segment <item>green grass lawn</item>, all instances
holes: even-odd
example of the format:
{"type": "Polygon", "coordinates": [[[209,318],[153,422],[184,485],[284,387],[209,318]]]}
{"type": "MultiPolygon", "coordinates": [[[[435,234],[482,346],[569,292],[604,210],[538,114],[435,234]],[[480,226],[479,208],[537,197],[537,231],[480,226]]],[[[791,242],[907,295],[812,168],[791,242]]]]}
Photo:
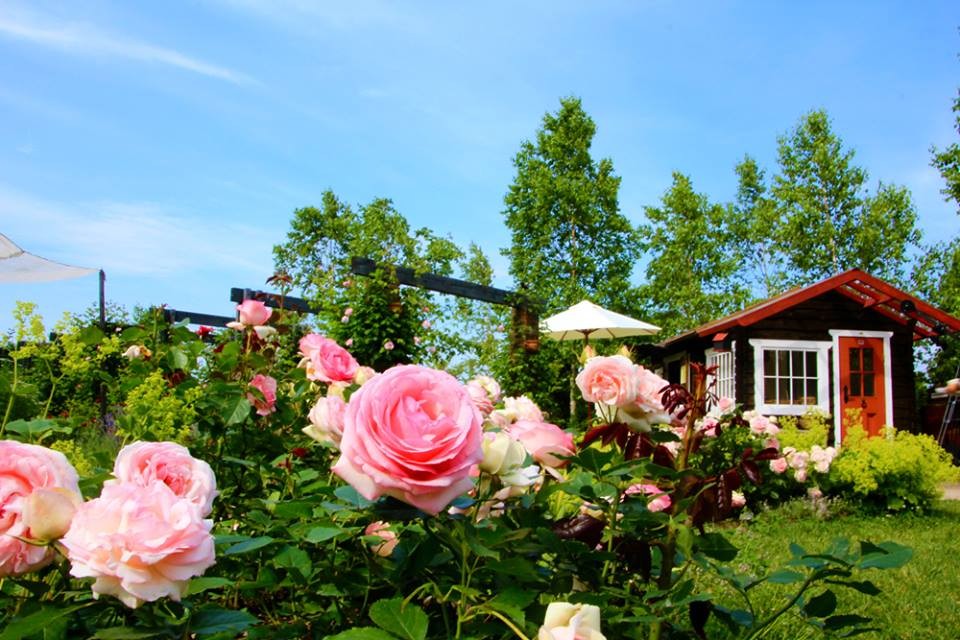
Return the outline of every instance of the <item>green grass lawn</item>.
{"type": "MultiPolygon", "coordinates": [[[[836,589],[839,601],[837,613],[854,613],[872,618],[881,632],[858,637],[921,640],[960,640],[960,501],[940,501],[932,513],[924,515],[869,516],[850,514],[821,519],[803,502],[791,503],[779,509],[760,513],[751,522],[732,526],[727,532],[740,551],[733,565],[740,571],[755,573],[779,566],[790,559],[788,547],[792,540],[811,553],[823,551],[834,538],[844,537],[853,541],[866,540],[877,543],[889,540],[911,547],[914,557],[901,569],[864,571],[860,579],[872,580],[883,592],[872,598],[847,589],[836,589]]],[[[762,637],[774,640],[793,640],[822,637],[820,633],[805,626],[794,614],[786,614],[762,637]]],[[[783,586],[765,584],[757,587],[754,602],[767,612],[775,610],[793,585],[783,586]]],[[[709,576],[704,580],[723,605],[741,607],[735,593],[715,585],[709,576]]],[[[724,638],[723,630],[711,624],[709,638],[724,638]]]]}

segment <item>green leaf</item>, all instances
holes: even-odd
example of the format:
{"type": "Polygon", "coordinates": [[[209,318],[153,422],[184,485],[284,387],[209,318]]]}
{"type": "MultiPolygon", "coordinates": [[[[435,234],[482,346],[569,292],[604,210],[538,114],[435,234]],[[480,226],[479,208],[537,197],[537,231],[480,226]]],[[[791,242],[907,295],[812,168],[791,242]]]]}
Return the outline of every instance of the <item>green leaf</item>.
{"type": "Polygon", "coordinates": [[[235,580],[219,577],[198,577],[191,580],[188,587],[187,595],[192,595],[209,590],[218,589],[230,585],[235,584],[235,580]]]}
{"type": "Polygon", "coordinates": [[[262,536],[255,538],[251,538],[245,541],[233,545],[224,551],[224,555],[235,555],[249,552],[266,546],[274,542],[274,538],[267,536],[262,536]]]}
{"type": "Polygon", "coordinates": [[[791,555],[797,558],[799,558],[806,555],[807,552],[800,546],[798,544],[791,542],[789,548],[791,555]]]}
{"type": "Polygon", "coordinates": [[[822,618],[830,615],[836,610],[837,604],[837,600],[836,596],[832,591],[828,589],[808,601],[802,610],[805,616],[822,618]]]}
{"type": "Polygon", "coordinates": [[[18,419],[7,424],[6,430],[11,431],[21,436],[33,438],[49,432],[64,433],[68,434],[72,432],[72,428],[58,424],[55,420],[42,419],[28,420],[18,419]]]}
{"type": "Polygon", "coordinates": [[[191,620],[191,629],[199,638],[225,632],[240,633],[260,621],[256,617],[244,610],[232,610],[216,607],[212,607],[198,611],[191,620]]]}
{"type": "Polygon", "coordinates": [[[105,339],[104,333],[96,325],[91,325],[84,328],[77,333],[77,337],[80,342],[87,346],[97,345],[105,339]]]}
{"type": "Polygon", "coordinates": [[[892,542],[883,542],[878,546],[862,540],[861,545],[862,556],[857,565],[860,569],[873,568],[884,569],[899,568],[908,562],[914,553],[911,548],[892,542]]]}
{"type": "Polygon", "coordinates": [[[738,550],[726,537],[719,533],[707,533],[697,537],[697,547],[699,551],[711,558],[724,562],[729,562],[735,559],[738,550]]]}
{"type": "Polygon", "coordinates": [[[375,627],[358,627],[337,634],[332,636],[326,636],[324,640],[396,640],[396,636],[375,627]]]}
{"type": "Polygon", "coordinates": [[[405,605],[402,598],[395,598],[387,600],[379,600],[370,607],[369,616],[379,627],[396,635],[405,640],[425,640],[428,626],[428,616],[417,606],[409,603],[405,605]]]}
{"type": "Polygon", "coordinates": [[[306,541],[312,543],[320,543],[331,539],[344,532],[346,530],[336,527],[314,527],[308,531],[304,539],[306,541]]]}
{"type": "Polygon", "coordinates": [[[532,591],[513,586],[507,588],[485,604],[486,606],[494,610],[505,614],[522,628],[526,623],[524,609],[531,604],[536,596],[532,591]]]}
{"type": "Polygon", "coordinates": [[[231,399],[224,407],[223,415],[225,416],[225,424],[228,426],[242,422],[249,416],[251,405],[245,396],[241,396],[231,399]]]}
{"type": "Polygon", "coordinates": [[[368,500],[362,496],[350,485],[339,486],[334,492],[334,495],[354,507],[359,508],[365,508],[373,504],[373,501],[368,500]]]}
{"type": "Polygon", "coordinates": [[[273,563],[278,567],[297,570],[304,576],[309,575],[312,565],[308,554],[303,550],[293,546],[287,545],[273,559],[273,563]]]}
{"type": "Polygon", "coordinates": [[[187,356],[181,348],[177,347],[173,347],[168,351],[167,358],[167,362],[172,370],[186,370],[188,366],[188,360],[187,356]]]}
{"type": "Polygon", "coordinates": [[[804,574],[786,569],[780,569],[772,573],[767,577],[767,581],[774,584],[789,584],[805,580],[804,574]]]}
{"type": "Polygon", "coordinates": [[[49,625],[54,622],[70,615],[74,612],[89,605],[85,604],[64,608],[44,607],[24,617],[9,622],[0,636],[0,640],[18,640],[40,632],[49,625]]]}
{"type": "Polygon", "coordinates": [[[137,640],[156,637],[160,635],[166,635],[167,631],[162,629],[154,630],[140,630],[129,627],[124,626],[120,627],[113,627],[99,630],[93,637],[97,640],[137,640]]]}
{"type": "Polygon", "coordinates": [[[132,326],[125,329],[121,332],[119,337],[121,342],[125,344],[133,342],[139,342],[147,333],[143,328],[136,326],[132,326]]]}

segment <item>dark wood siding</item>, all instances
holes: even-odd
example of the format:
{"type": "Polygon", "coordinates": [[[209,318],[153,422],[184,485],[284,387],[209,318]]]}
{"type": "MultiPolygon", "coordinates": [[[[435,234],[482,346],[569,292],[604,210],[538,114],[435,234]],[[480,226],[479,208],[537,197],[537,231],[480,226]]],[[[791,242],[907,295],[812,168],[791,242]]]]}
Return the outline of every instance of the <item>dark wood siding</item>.
{"type": "MultiPolygon", "coordinates": [[[[915,384],[913,364],[913,333],[911,329],[873,310],[866,308],[841,294],[831,291],[796,305],[778,314],[747,327],[739,327],[728,332],[736,344],[735,360],[737,401],[748,408],[753,408],[754,390],[754,355],[749,339],[832,341],[829,330],[872,331],[889,331],[893,333],[891,340],[891,360],[894,425],[902,429],[914,430],[918,427],[915,400],[915,384]]],[[[703,362],[704,349],[711,347],[711,336],[705,339],[693,338],[671,346],[670,351],[685,350],[690,352],[693,360],[703,362]]],[[[833,384],[832,355],[831,351],[830,381],[831,409],[833,384]]]]}

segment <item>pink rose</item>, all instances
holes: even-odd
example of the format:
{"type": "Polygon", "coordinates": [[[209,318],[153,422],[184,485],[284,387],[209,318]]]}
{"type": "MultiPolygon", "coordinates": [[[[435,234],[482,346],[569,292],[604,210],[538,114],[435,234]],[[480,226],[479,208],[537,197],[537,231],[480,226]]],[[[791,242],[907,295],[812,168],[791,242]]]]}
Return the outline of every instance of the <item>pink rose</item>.
{"type": "Polygon", "coordinates": [[[275,411],[277,383],[275,379],[269,376],[265,376],[257,373],[249,383],[250,387],[260,392],[261,395],[250,393],[247,394],[247,398],[251,404],[255,407],[257,414],[263,416],[269,415],[275,411]]]}
{"type": "Polygon", "coordinates": [[[787,461],[785,457],[781,457],[770,461],[770,467],[771,471],[778,475],[784,473],[788,469],[788,465],[787,461]]]}
{"type": "Polygon", "coordinates": [[[746,497],[742,492],[738,491],[733,491],[731,495],[731,507],[735,509],[743,508],[746,504],[746,497]]]}
{"type": "Polygon", "coordinates": [[[347,307],[344,311],[343,315],[348,318],[353,314],[353,310],[351,307],[347,307]]]}
{"type": "Polygon", "coordinates": [[[721,415],[729,413],[735,409],[736,405],[735,401],[731,398],[727,397],[720,397],[717,403],[717,409],[721,415]]]}
{"type": "Polygon", "coordinates": [[[508,397],[504,400],[505,405],[505,409],[514,421],[523,420],[538,422],[544,422],[544,416],[541,410],[531,399],[526,396],[508,397]]]}
{"type": "Polygon", "coordinates": [[[373,545],[372,549],[375,554],[384,557],[389,557],[399,542],[396,532],[390,529],[390,525],[382,521],[377,521],[368,525],[364,531],[364,535],[369,536],[375,536],[382,541],[373,545]]]}
{"type": "Polygon", "coordinates": [[[308,414],[311,425],[303,429],[303,432],[318,442],[329,442],[337,446],[341,443],[344,424],[344,417],[347,405],[342,396],[332,395],[319,398],[308,414]]]}
{"type": "Polygon", "coordinates": [[[0,577],[21,574],[41,568],[53,558],[53,550],[49,547],[31,545],[16,538],[47,539],[47,531],[38,519],[30,519],[30,512],[35,505],[28,506],[27,502],[36,491],[62,489],[80,499],[77,474],[63,454],[38,445],[26,444],[14,441],[0,441],[0,577]],[[31,524],[41,530],[32,532],[31,524]],[[24,510],[28,511],[25,522],[24,510]]]}
{"type": "Polygon", "coordinates": [[[619,407],[629,405],[635,401],[639,382],[635,366],[626,356],[617,355],[613,356],[601,356],[590,358],[575,379],[585,401],[619,407]]]}
{"type": "Polygon", "coordinates": [[[383,349],[387,351],[392,351],[395,347],[394,343],[390,340],[386,340],[383,345],[383,349]]]}
{"type": "Polygon", "coordinates": [[[264,302],[257,300],[251,300],[247,299],[237,306],[239,314],[239,322],[246,326],[253,326],[266,324],[272,314],[272,309],[267,307],[264,302]]]}
{"type": "Polygon", "coordinates": [[[748,421],[751,432],[755,435],[761,436],[764,435],[774,436],[779,433],[779,429],[773,420],[763,415],[756,411],[748,411],[743,414],[743,418],[748,421]]]}
{"type": "Polygon", "coordinates": [[[660,488],[653,484],[634,484],[625,491],[625,495],[641,494],[648,497],[647,509],[651,512],[658,512],[668,509],[672,503],[670,496],[660,488]]]}
{"type": "Polygon", "coordinates": [[[494,409],[494,405],[497,399],[493,397],[488,389],[481,380],[475,378],[467,382],[466,387],[471,399],[484,416],[488,416],[494,409]]]}
{"type": "Polygon", "coordinates": [[[564,466],[567,461],[556,456],[572,456],[575,452],[573,436],[553,424],[526,420],[520,420],[508,426],[505,431],[513,438],[519,441],[533,458],[539,463],[547,467],[556,468],[564,466]]]}
{"type": "Polygon", "coordinates": [[[701,429],[706,437],[716,437],[716,430],[719,425],[719,421],[714,417],[710,416],[705,416],[701,425],[701,429]]]}
{"type": "Polygon", "coordinates": [[[126,446],[118,453],[115,463],[113,473],[116,479],[105,481],[104,486],[125,483],[143,487],[155,482],[160,482],[169,487],[177,497],[185,499],[195,505],[199,510],[201,518],[210,515],[214,498],[218,495],[214,473],[206,462],[193,457],[187,448],[172,442],[136,442],[126,446]]]}
{"type": "Polygon", "coordinates": [[[300,353],[305,357],[301,364],[306,366],[307,379],[324,382],[348,381],[352,380],[357,371],[358,363],[348,351],[339,345],[335,341],[317,334],[309,334],[300,339],[299,343],[300,353]]]}
{"type": "Polygon", "coordinates": [[[185,594],[190,578],[201,574],[215,562],[214,540],[210,532],[212,522],[201,518],[199,509],[190,501],[180,498],[163,482],[152,482],[144,487],[122,482],[104,486],[99,498],[86,502],[77,511],[69,530],[61,542],[71,563],[70,574],[77,578],[92,577],[97,578],[92,588],[94,596],[113,595],[133,609],[143,602],[168,597],[178,601],[185,594]]]}
{"type": "Polygon", "coordinates": [[[471,467],[481,460],[482,417],[471,401],[465,387],[446,372],[413,365],[395,366],[370,380],[351,396],[345,415],[340,458],[332,469],[366,498],[372,500],[388,494],[435,516],[454,499],[472,489],[471,467]]]}

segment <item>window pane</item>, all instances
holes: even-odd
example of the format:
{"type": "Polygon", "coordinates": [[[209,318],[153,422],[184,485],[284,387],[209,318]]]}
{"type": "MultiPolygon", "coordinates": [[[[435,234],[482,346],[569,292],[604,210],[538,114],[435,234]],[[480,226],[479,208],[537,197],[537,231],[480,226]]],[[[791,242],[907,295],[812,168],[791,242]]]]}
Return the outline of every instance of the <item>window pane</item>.
{"type": "Polygon", "coordinates": [[[792,367],[792,376],[803,376],[804,366],[803,368],[804,358],[804,351],[791,351],[792,367]]]}
{"type": "Polygon", "coordinates": [[[778,369],[777,375],[782,376],[790,375],[790,351],[777,351],[778,369]]]}
{"type": "Polygon", "coordinates": [[[865,373],[863,377],[863,395],[872,397],[875,393],[875,375],[871,373],[865,373]]]}
{"type": "Polygon", "coordinates": [[[862,395],[861,390],[861,375],[858,373],[852,373],[850,376],[850,386],[849,395],[854,396],[858,396],[862,395]]]}
{"type": "Polygon", "coordinates": [[[849,349],[849,369],[852,371],[861,371],[860,362],[860,349],[854,348],[849,349]]]}
{"type": "Polygon", "coordinates": [[[814,351],[806,351],[806,377],[815,377],[817,374],[817,358],[818,354],[814,351]]]}
{"type": "Polygon", "coordinates": [[[768,404],[777,404],[776,387],[776,378],[764,378],[764,402],[768,404]]]}
{"type": "Polygon", "coordinates": [[[804,396],[804,379],[798,378],[793,378],[792,383],[793,400],[792,404],[804,404],[803,400],[804,396]]]}
{"type": "Polygon", "coordinates": [[[818,395],[818,387],[817,380],[813,379],[809,379],[806,381],[807,393],[807,404],[816,404],[819,402],[818,395]]]}
{"type": "Polygon", "coordinates": [[[778,378],[778,398],[780,404],[791,404],[790,391],[790,382],[789,378],[778,378]]]}
{"type": "Polygon", "coordinates": [[[763,350],[763,373],[767,376],[772,376],[776,375],[776,350],[763,350]]]}
{"type": "Polygon", "coordinates": [[[871,348],[864,348],[863,351],[863,365],[862,370],[865,372],[870,372],[874,371],[874,350],[871,348]]]}

